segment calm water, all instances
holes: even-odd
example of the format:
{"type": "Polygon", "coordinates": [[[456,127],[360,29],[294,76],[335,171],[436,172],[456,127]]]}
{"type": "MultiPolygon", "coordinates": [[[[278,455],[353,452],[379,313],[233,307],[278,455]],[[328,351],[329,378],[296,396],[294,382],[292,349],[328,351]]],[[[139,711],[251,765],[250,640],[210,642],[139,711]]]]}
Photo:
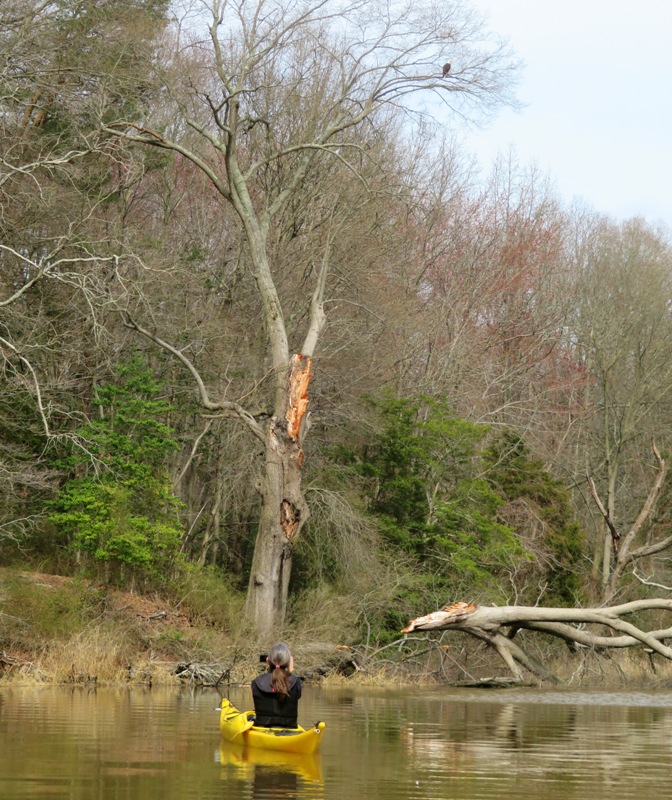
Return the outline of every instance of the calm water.
{"type": "MultiPolygon", "coordinates": [[[[0,799],[7,800],[46,798],[77,800],[221,799],[278,800],[319,798],[377,800],[470,800],[536,798],[547,800],[628,800],[662,800],[668,796],[672,763],[672,693],[571,693],[516,690],[501,692],[454,690],[411,692],[375,692],[360,690],[321,690],[306,685],[300,709],[303,723],[323,718],[327,724],[321,757],[307,759],[265,756],[220,743],[217,711],[219,696],[213,691],[0,688],[0,799]]],[[[250,707],[249,689],[232,689],[229,698],[240,707],[250,707]]]]}

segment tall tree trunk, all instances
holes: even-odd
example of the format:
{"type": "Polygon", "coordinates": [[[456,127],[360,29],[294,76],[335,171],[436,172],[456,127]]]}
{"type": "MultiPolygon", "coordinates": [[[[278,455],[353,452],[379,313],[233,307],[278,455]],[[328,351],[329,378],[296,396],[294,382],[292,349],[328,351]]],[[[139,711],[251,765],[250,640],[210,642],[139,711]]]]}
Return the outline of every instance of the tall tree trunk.
{"type": "Polygon", "coordinates": [[[284,621],[291,570],[293,545],[309,515],[309,510],[302,492],[303,438],[308,401],[307,391],[311,374],[312,358],[295,353],[290,360],[283,417],[274,416],[268,429],[265,451],[265,473],[262,483],[262,507],[247,595],[246,613],[260,635],[267,635],[284,621]]]}

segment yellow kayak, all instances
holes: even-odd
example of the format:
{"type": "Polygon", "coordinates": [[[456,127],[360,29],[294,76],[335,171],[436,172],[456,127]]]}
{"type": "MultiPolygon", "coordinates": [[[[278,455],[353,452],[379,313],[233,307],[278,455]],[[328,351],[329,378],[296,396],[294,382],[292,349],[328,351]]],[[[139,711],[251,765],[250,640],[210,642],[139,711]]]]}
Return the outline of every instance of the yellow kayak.
{"type": "Polygon", "coordinates": [[[326,726],[325,722],[318,722],[312,728],[306,729],[299,726],[295,729],[273,728],[258,727],[254,725],[254,711],[241,712],[226,699],[221,700],[220,730],[222,737],[228,741],[235,742],[256,748],[308,755],[315,753],[319,750],[322,739],[322,733],[326,726]]]}

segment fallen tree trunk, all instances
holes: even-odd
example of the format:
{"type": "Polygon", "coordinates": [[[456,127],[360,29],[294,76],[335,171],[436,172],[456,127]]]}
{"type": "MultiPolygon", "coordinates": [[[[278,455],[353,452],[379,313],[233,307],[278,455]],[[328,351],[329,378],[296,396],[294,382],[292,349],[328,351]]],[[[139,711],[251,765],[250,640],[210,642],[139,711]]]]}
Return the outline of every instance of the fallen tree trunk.
{"type": "Polygon", "coordinates": [[[491,646],[503,660],[516,680],[523,681],[525,669],[541,679],[557,682],[557,678],[543,666],[530,657],[514,639],[517,632],[523,629],[549,634],[563,640],[571,647],[587,647],[595,649],[620,648],[642,646],[672,661],[672,649],[663,641],[672,637],[672,628],[646,631],[623,619],[627,615],[647,610],[658,609],[672,611],[672,600],[652,599],[635,601],[615,606],[579,609],[575,608],[554,608],[515,606],[490,607],[458,602],[446,606],[439,610],[413,620],[401,632],[407,634],[417,631],[450,630],[466,632],[491,646]],[[601,625],[620,635],[601,635],[575,625],[601,625]]]}

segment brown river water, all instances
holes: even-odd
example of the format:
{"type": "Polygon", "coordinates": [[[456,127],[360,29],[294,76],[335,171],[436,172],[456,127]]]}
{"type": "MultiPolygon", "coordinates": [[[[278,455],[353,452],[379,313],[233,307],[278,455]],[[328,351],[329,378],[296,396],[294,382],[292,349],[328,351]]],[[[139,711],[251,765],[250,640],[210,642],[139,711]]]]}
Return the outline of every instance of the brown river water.
{"type": "MultiPolygon", "coordinates": [[[[212,690],[164,689],[0,688],[0,800],[31,800],[39,798],[78,800],[220,800],[358,799],[365,800],[477,800],[530,798],[542,800],[663,800],[672,797],[672,693],[626,693],[518,690],[404,690],[322,689],[306,685],[299,716],[304,725],[320,718],[328,723],[320,756],[311,758],[274,757],[221,743],[218,727],[219,694],[212,690]]],[[[250,689],[234,688],[226,693],[240,709],[250,707],[250,689]]]]}

